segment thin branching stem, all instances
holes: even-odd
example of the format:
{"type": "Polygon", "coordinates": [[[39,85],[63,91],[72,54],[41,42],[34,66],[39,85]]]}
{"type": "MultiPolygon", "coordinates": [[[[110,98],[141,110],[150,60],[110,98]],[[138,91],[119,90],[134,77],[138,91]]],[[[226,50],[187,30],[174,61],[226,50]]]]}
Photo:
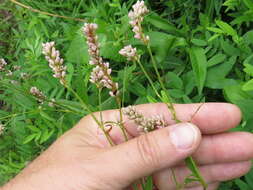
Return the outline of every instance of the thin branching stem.
{"type": "Polygon", "coordinates": [[[167,94],[167,98],[169,99],[169,102],[166,102],[167,105],[172,114],[173,118],[173,120],[174,120],[178,123],[181,121],[177,118],[175,109],[170,96],[168,92],[165,87],[159,72],[157,66],[157,64],[153,55],[152,52],[150,45],[150,43],[148,43],[147,46],[148,51],[151,58],[151,61],[154,68],[159,82],[163,91],[167,94]]]}
{"type": "Polygon", "coordinates": [[[138,65],[140,66],[142,71],[149,82],[152,88],[157,96],[158,97],[161,99],[162,99],[155,86],[154,85],[153,81],[152,80],[149,76],[145,69],[140,61],[141,60],[137,60],[138,65]]]}
{"type": "Polygon", "coordinates": [[[107,132],[103,125],[103,123],[99,122],[99,121],[93,113],[88,106],[76,92],[70,87],[66,85],[65,87],[78,99],[84,109],[88,111],[91,116],[97,124],[101,130],[102,130],[104,134],[111,146],[114,146],[114,143],[110,136],[107,132]]]}
{"type": "Polygon", "coordinates": [[[33,12],[39,13],[41,14],[50,16],[55,17],[66,19],[71,20],[82,22],[86,22],[86,20],[85,19],[77,18],[70,17],[56,14],[51,13],[39,10],[31,7],[20,2],[16,0],[9,0],[13,3],[19,6],[29,10],[33,12]]]}

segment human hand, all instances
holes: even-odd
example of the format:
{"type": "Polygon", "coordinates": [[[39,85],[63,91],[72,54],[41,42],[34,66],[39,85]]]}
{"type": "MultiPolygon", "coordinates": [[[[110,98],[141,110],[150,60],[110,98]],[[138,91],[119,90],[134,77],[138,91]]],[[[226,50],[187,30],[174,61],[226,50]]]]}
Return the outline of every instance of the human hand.
{"type": "MultiPolygon", "coordinates": [[[[182,183],[184,178],[189,174],[188,169],[184,166],[183,161],[186,157],[192,155],[199,165],[201,173],[209,185],[208,189],[212,190],[217,188],[220,181],[228,180],[242,175],[249,171],[251,164],[249,160],[253,158],[253,135],[245,132],[225,132],[235,126],[241,121],[241,114],[239,109],[234,105],[222,103],[205,103],[193,118],[192,117],[200,104],[193,104],[185,105],[179,104],[175,106],[178,118],[184,122],[192,120],[193,124],[187,123],[174,124],[170,114],[165,104],[148,104],[136,106],[136,109],[148,117],[154,115],[163,115],[167,122],[172,125],[166,128],[157,130],[140,136],[134,123],[126,119],[125,125],[128,132],[129,141],[125,142],[122,134],[119,128],[115,127],[109,132],[111,137],[117,146],[111,147],[103,134],[98,128],[91,116],[86,116],[73,128],[67,132],[61,137],[17,176],[11,181],[3,187],[3,190],[50,190],[54,189],[69,190],[113,190],[128,189],[133,182],[145,176],[153,175],[154,182],[159,190],[171,189],[175,189],[175,184],[171,175],[171,168],[175,171],[179,183],[182,183]]],[[[113,110],[103,112],[103,117],[104,121],[117,121],[118,116],[118,112],[113,110]]],[[[185,189],[197,190],[202,188],[196,182],[185,189]]]]}

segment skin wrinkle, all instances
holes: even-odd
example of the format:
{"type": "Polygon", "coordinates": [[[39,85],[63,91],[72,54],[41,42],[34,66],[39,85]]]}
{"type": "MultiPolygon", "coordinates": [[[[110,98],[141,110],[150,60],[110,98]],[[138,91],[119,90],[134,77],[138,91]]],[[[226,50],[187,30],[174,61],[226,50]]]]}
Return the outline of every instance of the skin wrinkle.
{"type": "MultiPolygon", "coordinates": [[[[155,136],[146,135],[142,135],[138,138],[137,139],[136,144],[138,152],[141,158],[140,160],[142,160],[144,165],[151,165],[151,167],[157,168],[159,165],[161,161],[157,159],[161,158],[161,152],[158,144],[156,139],[155,138],[154,140],[155,136]]],[[[139,163],[139,165],[142,165],[142,163],[139,163]]]]}

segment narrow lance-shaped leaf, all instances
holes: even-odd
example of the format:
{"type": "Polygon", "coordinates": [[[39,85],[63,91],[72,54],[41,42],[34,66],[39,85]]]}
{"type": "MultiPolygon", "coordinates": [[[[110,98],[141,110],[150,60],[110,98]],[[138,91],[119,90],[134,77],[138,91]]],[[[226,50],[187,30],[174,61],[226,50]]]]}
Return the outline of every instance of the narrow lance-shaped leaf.
{"type": "Polygon", "coordinates": [[[190,56],[191,64],[193,69],[194,75],[196,82],[198,90],[199,95],[201,94],[203,89],[206,78],[207,70],[207,61],[205,53],[203,48],[196,47],[192,47],[189,52],[190,56]]]}

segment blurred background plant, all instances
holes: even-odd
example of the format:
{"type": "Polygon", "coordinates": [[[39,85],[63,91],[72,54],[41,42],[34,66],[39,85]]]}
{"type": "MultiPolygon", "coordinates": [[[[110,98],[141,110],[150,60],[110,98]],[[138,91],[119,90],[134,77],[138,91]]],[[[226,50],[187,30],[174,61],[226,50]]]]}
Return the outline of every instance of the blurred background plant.
{"type": "MultiPolygon", "coordinates": [[[[89,83],[89,78],[92,68],[89,64],[89,57],[86,43],[81,30],[83,23],[76,18],[96,23],[100,26],[97,31],[101,45],[100,53],[104,60],[109,60],[113,70],[112,75],[122,89],[125,105],[152,102],[158,101],[150,85],[138,66],[134,64],[127,64],[124,58],[117,52],[129,43],[137,48],[142,56],[142,62],[155,83],[156,88],[161,90],[146,49],[139,41],[133,38],[133,33],[129,24],[128,12],[135,1],[131,0],[74,0],[70,1],[58,0],[20,0],[19,2],[34,9],[66,17],[61,18],[35,12],[31,9],[23,8],[9,0],[0,0],[0,58],[4,58],[7,64],[2,70],[0,66],[0,184],[4,183],[15,175],[33,159],[49,146],[53,141],[71,127],[82,117],[87,113],[80,105],[76,97],[62,86],[57,79],[52,77],[52,73],[42,53],[42,42],[55,41],[67,68],[67,74],[66,79],[84,102],[90,102],[93,111],[99,110],[98,92],[95,86],[89,83]],[[55,104],[41,103],[30,94],[30,88],[34,86],[41,90],[48,100],[54,100],[55,104]]],[[[145,2],[152,11],[145,17],[144,26],[147,34],[150,38],[150,45],[158,65],[158,69],[166,88],[169,89],[174,102],[185,103],[216,101],[225,101],[237,104],[243,110],[243,121],[235,130],[252,132],[253,118],[253,32],[252,28],[253,14],[253,2],[249,0],[208,0],[204,1],[192,0],[160,0],[154,1],[150,0],[145,2]]],[[[220,189],[224,190],[239,189],[245,190],[253,188],[253,171],[243,177],[223,184],[220,189]]],[[[102,109],[117,108],[117,104],[106,91],[101,94],[102,109]]]]}

